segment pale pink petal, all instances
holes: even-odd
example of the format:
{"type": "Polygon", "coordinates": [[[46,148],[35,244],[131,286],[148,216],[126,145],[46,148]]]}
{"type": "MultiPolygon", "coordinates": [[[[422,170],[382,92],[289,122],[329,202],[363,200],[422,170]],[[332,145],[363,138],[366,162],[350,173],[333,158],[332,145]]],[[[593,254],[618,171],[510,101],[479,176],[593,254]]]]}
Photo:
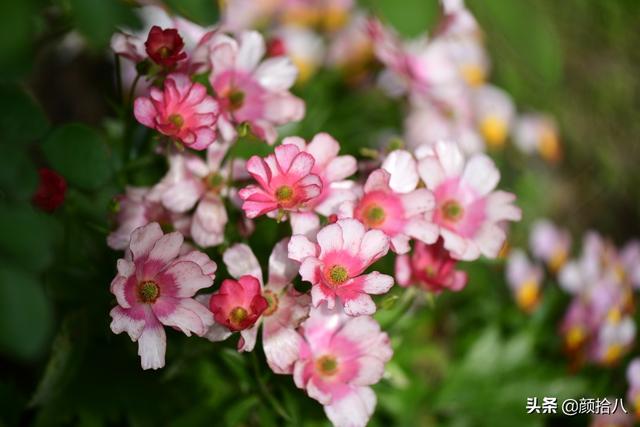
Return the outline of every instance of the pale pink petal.
{"type": "Polygon", "coordinates": [[[298,350],[302,340],[299,334],[293,328],[280,328],[272,333],[266,333],[266,327],[263,331],[263,348],[268,364],[273,371],[278,374],[291,374],[293,371],[293,365],[298,357],[298,350]]]}
{"type": "Polygon", "coordinates": [[[411,274],[411,270],[410,257],[407,255],[401,255],[396,257],[395,266],[395,278],[399,286],[407,286],[410,284],[411,274]]]}
{"type": "Polygon", "coordinates": [[[376,312],[376,306],[372,299],[369,295],[364,293],[360,293],[354,298],[347,299],[346,301],[343,301],[344,305],[344,312],[351,316],[372,315],[376,312]]]}
{"type": "Polygon", "coordinates": [[[402,195],[400,195],[406,217],[411,217],[418,214],[431,211],[436,207],[435,198],[432,192],[426,189],[418,189],[402,195]]]}
{"type": "Polygon", "coordinates": [[[431,222],[425,220],[421,218],[415,218],[410,220],[405,227],[405,232],[410,236],[425,243],[430,244],[435,243],[438,238],[439,234],[439,227],[435,224],[431,222]]]}
{"type": "Polygon", "coordinates": [[[144,125],[151,128],[155,127],[155,119],[158,114],[152,102],[149,98],[144,97],[140,97],[135,100],[134,105],[134,115],[139,122],[144,125]]]}
{"type": "Polygon", "coordinates": [[[389,185],[390,177],[390,173],[383,169],[375,169],[369,176],[364,186],[365,193],[372,192],[378,190],[387,191],[390,189],[389,185]]]}
{"type": "MultiPolygon", "coordinates": [[[[340,145],[332,136],[327,133],[322,132],[315,135],[307,147],[305,151],[312,155],[316,162],[316,166],[320,166],[323,167],[328,166],[331,161],[336,159],[340,149],[340,145]]],[[[330,182],[334,179],[329,178],[330,182]]]]}
{"type": "Polygon", "coordinates": [[[163,327],[154,318],[154,322],[147,322],[147,324],[138,340],[138,354],[141,358],[141,363],[142,369],[158,369],[164,367],[165,363],[166,343],[166,335],[163,327]]]}
{"type": "Polygon", "coordinates": [[[256,31],[247,31],[249,32],[244,32],[240,35],[239,44],[239,48],[237,53],[235,65],[239,69],[247,71],[253,71],[265,53],[265,44],[263,36],[256,31]]]}
{"type": "Polygon", "coordinates": [[[439,184],[443,182],[446,178],[444,171],[438,161],[436,157],[427,157],[420,160],[418,164],[418,171],[427,188],[433,190],[438,187],[439,184]]]}
{"type": "Polygon", "coordinates": [[[280,56],[282,57],[269,58],[262,62],[256,70],[254,75],[262,86],[272,91],[284,91],[289,89],[294,83],[298,74],[298,70],[291,60],[287,57],[280,56]]]}
{"type": "Polygon", "coordinates": [[[261,267],[259,263],[249,246],[245,244],[235,244],[225,251],[223,255],[223,260],[230,275],[237,279],[245,275],[250,275],[256,278],[261,284],[263,280],[261,267]]]}
{"type": "Polygon", "coordinates": [[[179,254],[184,239],[181,233],[177,232],[172,232],[161,237],[155,244],[149,254],[148,259],[156,262],[160,265],[163,265],[176,258],[179,254]]]}
{"type": "Polygon", "coordinates": [[[518,221],[522,218],[522,210],[512,204],[516,198],[514,194],[502,191],[495,191],[487,196],[486,201],[486,210],[488,219],[496,222],[505,220],[518,221]]]}
{"type": "Polygon", "coordinates": [[[291,237],[288,247],[289,258],[299,262],[302,262],[305,258],[310,257],[315,257],[317,254],[317,245],[309,240],[308,238],[302,235],[295,235],[291,237]]]}
{"type": "Polygon", "coordinates": [[[203,337],[212,342],[218,342],[226,340],[232,333],[229,329],[219,324],[214,322],[214,323],[207,331],[203,337]]]}
{"type": "MultiPolygon", "coordinates": [[[[321,249],[321,254],[323,254],[333,250],[341,249],[343,246],[343,232],[341,227],[338,223],[334,223],[326,226],[320,230],[317,234],[317,240],[319,245],[321,249]]],[[[360,234],[360,235],[364,233],[364,230],[360,234]]],[[[292,241],[296,236],[292,237],[292,241]]],[[[357,252],[357,248],[354,252],[357,252]]]]}
{"type": "Polygon", "coordinates": [[[190,336],[192,332],[200,336],[205,335],[209,328],[213,323],[213,314],[204,306],[195,300],[188,298],[177,298],[160,296],[152,306],[152,310],[162,324],[174,327],[182,331],[185,335],[190,336]]]}
{"type": "Polygon", "coordinates": [[[314,212],[303,212],[299,213],[293,212],[290,215],[290,221],[293,235],[303,235],[309,239],[314,240],[317,233],[320,227],[320,219],[314,212]]]}
{"type": "Polygon", "coordinates": [[[271,288],[275,290],[279,290],[283,286],[290,283],[297,276],[300,265],[301,264],[288,258],[288,239],[283,239],[276,244],[269,258],[268,282],[271,288]]]}
{"type": "Polygon", "coordinates": [[[197,292],[212,285],[213,280],[209,275],[205,275],[202,269],[197,263],[190,261],[179,261],[174,263],[156,276],[156,280],[162,289],[162,294],[180,298],[190,298],[197,292]],[[166,289],[164,286],[166,283],[166,289]]]}
{"type": "Polygon", "coordinates": [[[331,160],[328,164],[325,170],[325,176],[328,181],[331,182],[342,180],[356,173],[357,169],[357,162],[354,156],[347,155],[339,156],[331,160]]]}
{"type": "Polygon", "coordinates": [[[415,190],[419,180],[416,162],[412,154],[404,150],[396,150],[388,154],[381,167],[390,173],[391,177],[389,185],[395,192],[406,193],[415,190]]]}
{"type": "Polygon", "coordinates": [[[273,93],[269,95],[265,101],[264,109],[264,118],[269,121],[277,125],[280,125],[301,120],[305,114],[305,104],[303,100],[286,92],[279,93],[273,93]]]}
{"type": "Polygon", "coordinates": [[[300,266],[299,271],[302,280],[312,283],[318,283],[319,279],[320,270],[322,263],[316,258],[310,257],[306,257],[302,262],[300,266]]]}
{"type": "MultiPolygon", "coordinates": [[[[367,255],[372,248],[365,246],[370,243],[365,243],[364,239],[367,239],[364,226],[359,220],[347,218],[348,219],[342,219],[337,222],[341,231],[342,238],[340,239],[341,247],[345,250],[354,255],[357,255],[361,258],[367,259],[367,255]]],[[[375,244],[374,241],[369,238],[370,242],[375,244]]],[[[318,234],[318,239],[320,236],[321,230],[318,234]]],[[[326,247],[321,243],[323,249],[326,247]]],[[[329,228],[329,225],[322,230],[329,228]]]]}
{"type": "Polygon", "coordinates": [[[124,331],[128,334],[132,341],[135,341],[139,339],[145,327],[145,321],[144,317],[136,318],[132,317],[129,313],[129,311],[122,307],[116,306],[111,310],[110,315],[112,319],[110,327],[113,333],[118,334],[124,331]]]}
{"type": "Polygon", "coordinates": [[[452,177],[459,176],[463,171],[465,161],[462,152],[457,144],[449,141],[438,141],[434,148],[439,162],[446,177],[452,177]]]}
{"type": "Polygon", "coordinates": [[[258,329],[261,323],[257,322],[251,328],[240,331],[241,338],[238,343],[238,351],[243,352],[249,352],[253,350],[255,346],[257,337],[258,329]]]}
{"type": "Polygon", "coordinates": [[[374,272],[361,276],[362,284],[362,290],[367,293],[377,295],[384,294],[390,290],[394,283],[393,277],[374,271],[374,272]]]}
{"type": "Polygon", "coordinates": [[[500,174],[493,161],[487,156],[483,154],[476,154],[468,161],[462,175],[461,182],[465,183],[476,190],[479,196],[484,196],[493,190],[496,186],[500,179],[500,174]]]}
{"type": "Polygon", "coordinates": [[[352,392],[324,407],[327,416],[335,427],[362,427],[366,426],[376,406],[376,396],[372,389],[368,387],[354,387],[352,392]]]}
{"type": "Polygon", "coordinates": [[[195,140],[189,144],[189,148],[196,150],[203,150],[216,141],[216,134],[213,127],[200,127],[195,130],[195,140]]]}
{"type": "Polygon", "coordinates": [[[180,213],[185,212],[193,208],[198,200],[199,200],[205,189],[201,181],[193,179],[186,179],[170,185],[162,194],[162,202],[165,207],[171,211],[180,213]]]}
{"type": "Polygon", "coordinates": [[[208,147],[206,156],[207,162],[207,166],[210,171],[216,171],[220,170],[221,163],[229,149],[231,145],[229,142],[224,141],[222,142],[218,142],[213,144],[208,147]]]}
{"type": "Polygon", "coordinates": [[[130,242],[130,249],[134,260],[138,260],[147,257],[149,253],[155,244],[163,235],[162,229],[158,223],[153,222],[137,229],[132,232],[130,242]]]}
{"type": "Polygon", "coordinates": [[[404,254],[409,252],[411,248],[409,242],[410,242],[410,238],[408,235],[400,233],[390,238],[390,248],[394,253],[399,254],[404,254]]]}
{"type": "Polygon", "coordinates": [[[479,231],[475,240],[482,254],[489,258],[496,258],[506,239],[506,234],[500,227],[494,224],[486,223],[479,231]]]}
{"type": "Polygon", "coordinates": [[[387,254],[389,247],[389,239],[381,230],[368,230],[362,239],[359,255],[362,259],[367,260],[366,263],[369,264],[387,254]]]}

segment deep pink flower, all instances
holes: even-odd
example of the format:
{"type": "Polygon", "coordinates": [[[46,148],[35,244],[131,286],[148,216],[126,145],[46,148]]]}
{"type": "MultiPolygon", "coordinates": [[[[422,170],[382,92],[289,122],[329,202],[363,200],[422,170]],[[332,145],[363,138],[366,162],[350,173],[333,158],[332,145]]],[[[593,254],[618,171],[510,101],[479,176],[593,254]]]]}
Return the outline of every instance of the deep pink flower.
{"type": "Polygon", "coordinates": [[[152,60],[158,64],[168,68],[174,68],[178,62],[187,58],[187,54],[183,52],[184,44],[183,39],[175,28],[163,29],[157,26],[153,26],[149,32],[145,45],[146,52],[152,60]]]}
{"type": "Polygon", "coordinates": [[[111,284],[111,291],[116,297],[118,305],[109,312],[112,318],[111,329],[116,334],[126,331],[132,340],[138,342],[138,351],[143,369],[157,369],[163,367],[165,362],[166,336],[162,325],[170,326],[190,336],[192,332],[200,336],[204,335],[213,323],[213,314],[192,298],[198,290],[211,286],[216,265],[205,254],[195,251],[179,256],[184,237],[178,231],[164,235],[158,223],[152,223],[137,229],[132,233],[128,253],[124,259],[119,259],[117,264],[118,272],[111,284]]]}
{"type": "Polygon", "coordinates": [[[186,74],[174,73],[167,77],[162,91],[156,88],[151,88],[149,97],[140,97],[135,100],[134,107],[134,115],[139,122],[164,134],[180,141],[190,148],[197,150],[203,150],[215,141],[216,135],[216,124],[219,110],[218,105],[214,99],[208,95],[206,87],[199,83],[193,83],[186,74]]]}
{"type": "Polygon", "coordinates": [[[483,154],[475,154],[467,161],[458,145],[451,142],[441,141],[426,149],[424,157],[419,161],[419,172],[428,189],[434,192],[436,203],[436,208],[433,220],[440,228],[440,233],[444,240],[444,246],[456,258],[466,260],[476,260],[481,254],[495,259],[507,238],[505,232],[500,225],[507,220],[518,221],[521,217],[521,210],[512,204],[516,195],[501,191],[493,191],[501,176],[490,157],[483,154]]]}
{"type": "Polygon", "coordinates": [[[152,222],[157,222],[165,230],[176,230],[187,236],[189,235],[191,220],[187,215],[169,211],[158,202],[149,197],[150,190],[145,187],[127,187],[124,194],[120,195],[115,198],[117,205],[117,211],[115,215],[115,220],[117,228],[107,236],[107,245],[113,249],[120,250],[126,249],[129,245],[131,233],[136,229],[152,222]]]}
{"type": "Polygon", "coordinates": [[[32,203],[43,211],[50,213],[54,211],[64,202],[67,186],[65,179],[56,172],[51,169],[46,168],[42,168],[38,170],[40,180],[38,188],[32,198],[32,203]]]}
{"type": "Polygon", "coordinates": [[[215,321],[233,331],[239,331],[251,328],[255,324],[259,317],[268,308],[268,302],[262,295],[260,283],[257,278],[251,275],[245,275],[236,280],[228,279],[223,281],[219,290],[212,295],[209,304],[211,310],[214,314],[215,321]]]}
{"type": "Polygon", "coordinates": [[[275,153],[267,156],[264,160],[257,156],[251,157],[247,163],[247,171],[260,185],[250,185],[240,190],[238,194],[244,201],[242,208],[245,212],[247,217],[252,218],[268,213],[274,213],[278,210],[295,212],[306,208],[309,201],[319,196],[322,190],[322,182],[319,176],[313,173],[314,159],[312,155],[302,152],[295,145],[288,144],[275,147],[275,153]]]}
{"type": "Polygon", "coordinates": [[[438,237],[438,227],[430,221],[435,203],[433,194],[428,189],[417,189],[418,177],[415,161],[409,152],[402,150],[397,150],[389,154],[381,169],[373,171],[369,176],[364,186],[364,195],[357,201],[345,202],[341,207],[341,216],[346,217],[354,217],[364,224],[368,229],[377,229],[383,231],[390,239],[391,250],[402,255],[410,250],[409,239],[414,238],[425,243],[434,243],[438,237]]]}
{"type": "Polygon", "coordinates": [[[466,272],[456,270],[457,261],[451,257],[448,251],[444,248],[442,239],[439,239],[434,245],[428,245],[419,241],[415,241],[412,253],[398,256],[395,265],[395,277],[400,286],[418,286],[427,291],[439,293],[443,290],[460,291],[465,287],[468,279],[466,272]]]}
{"type": "MultiPolygon", "coordinates": [[[[292,373],[293,364],[297,357],[300,344],[300,337],[295,330],[308,315],[310,304],[310,297],[295,290],[291,282],[298,273],[299,264],[289,259],[287,248],[288,238],[276,244],[269,258],[269,270],[266,284],[262,286],[263,277],[260,265],[250,248],[244,244],[237,244],[225,251],[223,259],[231,276],[237,278],[245,276],[255,277],[260,283],[262,295],[267,302],[267,308],[263,311],[261,316],[251,328],[240,331],[241,337],[238,347],[240,351],[251,351],[254,347],[259,326],[262,324],[262,342],[267,362],[273,371],[281,374],[292,373]]],[[[233,331],[223,325],[213,325],[206,337],[214,342],[226,339],[233,331]]]]}
{"type": "Polygon", "coordinates": [[[326,133],[319,133],[307,144],[301,137],[288,137],[283,140],[282,145],[295,145],[302,152],[310,154],[315,159],[311,173],[319,176],[322,182],[322,191],[319,195],[307,203],[308,209],[313,210],[322,215],[327,216],[337,212],[338,204],[356,198],[353,190],[354,182],[345,179],[357,172],[357,161],[352,155],[339,156],[340,144],[330,135],[326,133]]]}
{"type": "Polygon", "coordinates": [[[313,284],[311,292],[313,305],[318,306],[322,301],[327,301],[329,308],[333,308],[338,297],[344,305],[345,312],[353,316],[365,314],[373,314],[376,310],[376,306],[369,294],[385,294],[393,285],[393,278],[375,271],[364,275],[365,269],[387,253],[389,248],[389,238],[379,230],[366,231],[364,225],[355,219],[342,219],[321,229],[317,235],[317,244],[312,242],[305,235],[294,235],[289,244],[289,257],[302,263],[300,273],[302,279],[313,284]]]}
{"type": "Polygon", "coordinates": [[[240,33],[238,41],[223,34],[218,34],[213,37],[210,46],[210,62],[212,71],[210,81],[221,107],[221,114],[219,122],[219,131],[224,140],[234,140],[237,135],[236,126],[242,123],[248,123],[256,136],[273,144],[277,137],[276,126],[299,120],[304,116],[305,109],[304,102],[291,94],[289,90],[294,83],[298,72],[289,58],[281,56],[271,58],[261,61],[266,51],[264,39],[260,33],[253,31],[240,33]]]}
{"type": "Polygon", "coordinates": [[[370,316],[349,317],[344,315],[339,305],[332,310],[323,305],[311,310],[310,317],[301,325],[300,330],[303,339],[299,351],[299,357],[294,366],[294,378],[296,385],[323,405],[327,416],[335,426],[365,426],[375,409],[376,397],[370,386],[378,382],[384,373],[385,364],[390,360],[392,353],[388,335],[380,330],[378,323],[370,316]]]}

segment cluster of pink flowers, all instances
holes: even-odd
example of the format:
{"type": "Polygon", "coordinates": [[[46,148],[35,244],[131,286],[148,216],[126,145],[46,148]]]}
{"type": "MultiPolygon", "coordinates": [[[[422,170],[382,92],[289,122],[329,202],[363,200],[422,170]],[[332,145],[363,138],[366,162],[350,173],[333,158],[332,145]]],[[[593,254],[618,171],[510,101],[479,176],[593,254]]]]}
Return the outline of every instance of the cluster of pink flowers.
{"type": "MultiPolygon", "coordinates": [[[[505,244],[509,223],[521,219],[514,195],[497,189],[501,176],[490,156],[469,149],[460,133],[450,133],[432,140],[428,133],[413,138],[407,149],[379,151],[377,160],[360,168],[355,156],[340,154],[340,143],[327,133],[318,133],[310,141],[294,136],[285,137],[268,155],[236,160],[231,153],[238,139],[247,132],[272,145],[278,141],[277,126],[300,120],[305,112],[304,102],[289,92],[303,66],[288,57],[289,48],[282,39],[265,40],[260,33],[244,28],[231,29],[231,16],[218,28],[202,28],[153,8],[163,18],[145,34],[119,33],[113,39],[114,50],[143,71],[138,77],[144,81],[132,106],[137,122],[155,131],[159,152],[168,158],[167,174],[151,187],[129,187],[117,200],[115,226],[106,243],[115,250],[125,250],[110,288],[118,303],[111,312],[113,333],[125,332],[137,343],[143,369],[156,369],[165,366],[166,326],[216,342],[237,335],[237,351],[252,351],[258,341],[258,328],[267,363],[274,373],[292,375],[295,385],[323,405],[328,418],[337,426],[365,426],[375,409],[376,397],[370,386],[380,381],[393,352],[389,338],[372,316],[378,309],[374,296],[387,294],[396,282],[403,287],[415,286],[428,292],[459,291],[467,285],[467,273],[458,270],[458,262],[497,257],[505,244]],[[289,221],[291,233],[273,246],[266,276],[251,248],[228,232],[229,218],[241,217],[235,225],[244,239],[253,231],[253,220],[263,215],[276,221],[289,221]],[[213,286],[217,264],[204,251],[220,245],[228,277],[213,286]],[[394,276],[376,270],[376,262],[386,256],[396,257],[394,276]],[[311,288],[303,293],[293,284],[297,276],[311,288]]],[[[435,102],[453,101],[457,93],[440,93],[450,69],[438,66],[441,55],[453,49],[444,42],[452,32],[471,32],[472,18],[464,8],[439,40],[411,51],[376,22],[368,23],[374,38],[367,38],[366,20],[354,20],[369,43],[374,42],[391,81],[411,96],[435,102]]],[[[316,22],[352,8],[351,2],[335,1],[325,10],[326,2],[312,2],[316,22]]],[[[284,22],[309,10],[308,2],[290,2],[276,13],[284,22]]],[[[239,1],[230,1],[229,13],[234,10],[239,1]]]]}
{"type": "Polygon", "coordinates": [[[563,337],[565,349],[576,368],[587,361],[606,366],[618,363],[631,347],[635,338],[636,328],[634,320],[634,291],[640,287],[640,242],[632,241],[619,250],[609,241],[592,231],[584,236],[581,255],[578,259],[570,260],[571,240],[569,233],[557,227],[548,220],[539,220],[534,224],[530,237],[530,250],[537,262],[531,261],[522,249],[512,249],[507,262],[507,279],[518,305],[525,311],[533,311],[539,302],[545,274],[542,263],[546,266],[549,273],[556,276],[560,287],[573,297],[560,326],[560,333],[563,337]]]}

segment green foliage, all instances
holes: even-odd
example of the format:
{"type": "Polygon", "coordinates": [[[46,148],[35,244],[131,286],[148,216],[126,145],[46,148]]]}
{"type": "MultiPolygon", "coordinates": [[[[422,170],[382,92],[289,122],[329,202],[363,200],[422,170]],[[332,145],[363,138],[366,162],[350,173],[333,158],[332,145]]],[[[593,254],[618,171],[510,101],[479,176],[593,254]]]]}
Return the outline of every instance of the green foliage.
{"type": "Polygon", "coordinates": [[[204,26],[210,26],[216,23],[219,17],[218,0],[167,0],[166,3],[174,12],[194,22],[204,26]]]}
{"type": "Polygon", "coordinates": [[[52,167],[64,176],[70,184],[89,190],[95,190],[106,182],[111,175],[110,155],[100,135],[89,127],[79,124],[69,124],[55,130],[42,144],[42,150],[52,167]]]}
{"type": "Polygon", "coordinates": [[[401,4],[392,1],[378,0],[363,0],[362,3],[369,8],[378,16],[393,26],[402,36],[412,38],[433,30],[440,16],[440,5],[438,0],[404,0],[401,4]]]}
{"type": "Polygon", "coordinates": [[[119,0],[69,0],[69,4],[71,8],[71,13],[75,27],[82,33],[93,47],[98,48],[103,48],[107,46],[111,37],[116,30],[123,27],[130,28],[136,28],[140,26],[138,19],[132,8],[126,6],[125,3],[119,0]]]}

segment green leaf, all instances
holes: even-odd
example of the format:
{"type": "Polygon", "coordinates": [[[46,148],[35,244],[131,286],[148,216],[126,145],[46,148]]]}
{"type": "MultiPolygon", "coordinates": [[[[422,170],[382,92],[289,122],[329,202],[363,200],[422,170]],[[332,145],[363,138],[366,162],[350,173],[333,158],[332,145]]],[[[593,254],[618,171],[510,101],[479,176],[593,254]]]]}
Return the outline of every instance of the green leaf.
{"type": "Polygon", "coordinates": [[[12,207],[4,206],[0,207],[0,259],[16,263],[30,270],[40,271],[48,266],[53,258],[52,244],[57,231],[55,220],[43,213],[37,212],[27,203],[12,207]]]}
{"type": "Polygon", "coordinates": [[[21,200],[29,200],[36,190],[38,183],[38,173],[33,163],[27,154],[25,150],[20,150],[8,145],[0,145],[0,185],[0,191],[4,193],[4,197],[21,200]]]}
{"type": "Polygon", "coordinates": [[[440,11],[439,0],[404,0],[400,6],[396,1],[380,0],[369,0],[363,3],[368,4],[375,14],[390,24],[402,35],[409,38],[415,37],[433,29],[440,15],[440,11]]]}
{"type": "Polygon", "coordinates": [[[132,8],[126,6],[124,2],[116,0],[69,0],[72,14],[76,28],[84,35],[92,46],[96,48],[103,48],[108,44],[112,35],[120,27],[137,28],[140,26],[139,21],[132,8]]]}
{"type": "Polygon", "coordinates": [[[0,349],[4,353],[21,359],[30,360],[40,355],[44,349],[50,335],[52,318],[52,309],[49,301],[46,297],[40,284],[28,273],[3,265],[0,269],[0,349]]]}
{"type": "Polygon", "coordinates": [[[55,130],[45,141],[42,145],[42,149],[51,166],[64,176],[70,184],[84,189],[93,190],[104,184],[111,177],[110,156],[100,135],[90,127],[80,124],[69,124],[55,130]]]}
{"type": "Polygon", "coordinates": [[[219,17],[219,11],[218,2],[215,0],[166,0],[165,3],[172,11],[198,24],[205,26],[209,26],[215,24],[219,17]]]}
{"type": "MultiPolygon", "coordinates": [[[[22,0],[20,1],[6,1],[0,2],[0,77],[16,78],[28,70],[32,63],[32,48],[31,44],[35,25],[33,17],[36,13],[33,0],[22,0]]],[[[3,105],[7,105],[2,96],[3,101],[3,105]]],[[[0,129],[5,128],[1,124],[0,129]]]]}
{"type": "MultiPolygon", "coordinates": [[[[558,36],[548,16],[541,12],[535,4],[519,1],[487,0],[470,0],[469,5],[477,15],[482,27],[490,29],[494,38],[489,40],[490,45],[501,55],[510,55],[510,61],[502,61],[510,67],[515,64],[518,68],[522,80],[543,80],[546,85],[552,85],[558,82],[562,76],[563,58],[558,36]]],[[[508,68],[503,71],[513,80],[514,70],[508,68]]],[[[497,73],[501,74],[499,61],[497,73]]]]}
{"type": "Polygon", "coordinates": [[[41,107],[36,103],[34,99],[17,86],[9,85],[2,85],[0,88],[0,99],[2,99],[2,103],[0,103],[0,143],[9,144],[13,145],[17,142],[30,142],[43,136],[47,131],[49,127],[48,121],[41,107]]]}

